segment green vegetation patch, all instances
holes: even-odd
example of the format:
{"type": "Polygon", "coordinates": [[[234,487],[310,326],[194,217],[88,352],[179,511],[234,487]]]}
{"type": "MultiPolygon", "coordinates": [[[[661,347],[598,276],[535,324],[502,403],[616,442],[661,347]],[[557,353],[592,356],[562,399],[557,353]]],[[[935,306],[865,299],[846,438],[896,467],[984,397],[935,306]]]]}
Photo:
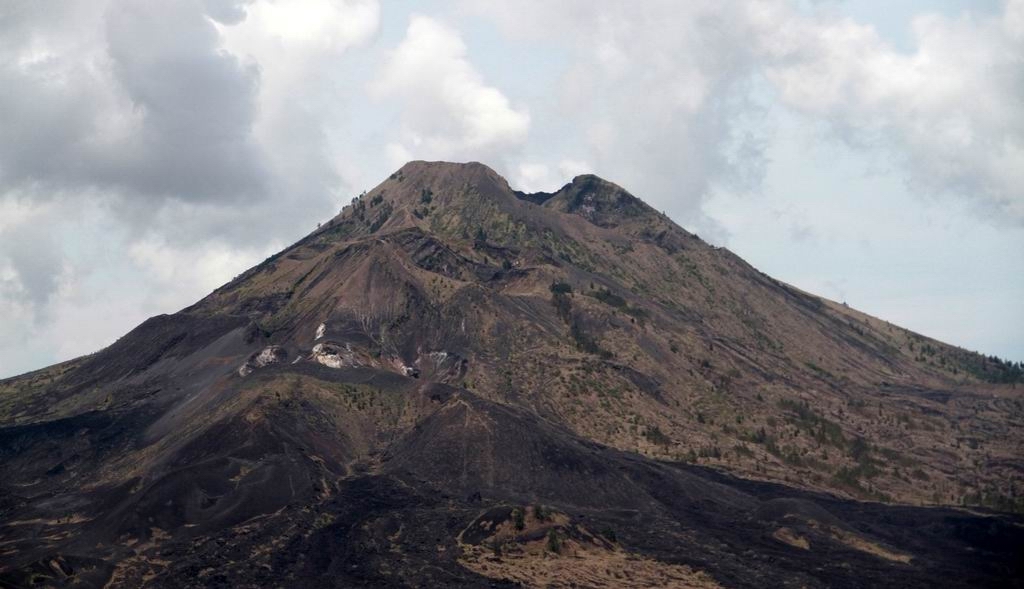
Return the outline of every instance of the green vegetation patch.
{"type": "Polygon", "coordinates": [[[799,429],[807,433],[820,444],[825,444],[844,449],[848,447],[848,440],[844,437],[841,427],[837,424],[821,416],[812,410],[806,401],[802,402],[789,399],[781,399],[778,403],[779,408],[793,414],[788,420],[799,429]]]}
{"type": "Polygon", "coordinates": [[[596,299],[609,306],[619,310],[629,315],[641,320],[649,318],[650,313],[645,309],[629,305],[626,299],[606,288],[601,288],[585,293],[589,296],[596,299]]]}

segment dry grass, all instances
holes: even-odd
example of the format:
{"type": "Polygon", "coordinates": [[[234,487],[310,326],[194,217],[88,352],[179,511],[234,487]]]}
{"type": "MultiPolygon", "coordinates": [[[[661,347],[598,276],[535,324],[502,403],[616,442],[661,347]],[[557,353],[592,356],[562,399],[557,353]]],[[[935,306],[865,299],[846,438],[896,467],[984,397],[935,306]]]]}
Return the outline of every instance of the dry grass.
{"type": "Polygon", "coordinates": [[[810,550],[810,543],[806,538],[797,534],[789,528],[784,527],[778,529],[773,533],[772,537],[779,541],[794,547],[806,550],[810,550]]]}
{"type": "Polygon", "coordinates": [[[489,578],[513,581],[528,587],[589,587],[630,588],[661,587],[677,589],[701,589],[721,587],[708,575],[685,566],[670,564],[642,557],[619,550],[604,550],[568,541],[563,544],[561,554],[546,552],[544,540],[521,544],[518,549],[496,558],[488,549],[477,546],[465,548],[460,563],[467,568],[489,578]]]}
{"type": "Polygon", "coordinates": [[[906,564],[911,562],[912,558],[911,556],[893,551],[849,532],[833,529],[832,532],[832,537],[845,545],[856,550],[887,560],[906,564]]]}
{"type": "Polygon", "coordinates": [[[489,532],[489,538],[479,545],[465,544],[460,533],[461,565],[488,578],[513,581],[527,587],[595,587],[624,588],[663,587],[680,589],[720,587],[709,575],[686,566],[671,564],[633,554],[575,524],[564,513],[550,512],[538,520],[534,510],[523,508],[523,528],[516,531],[512,520],[498,521],[478,520],[481,528],[489,532]],[[550,532],[560,537],[558,552],[552,552],[547,537],[550,532]]]}

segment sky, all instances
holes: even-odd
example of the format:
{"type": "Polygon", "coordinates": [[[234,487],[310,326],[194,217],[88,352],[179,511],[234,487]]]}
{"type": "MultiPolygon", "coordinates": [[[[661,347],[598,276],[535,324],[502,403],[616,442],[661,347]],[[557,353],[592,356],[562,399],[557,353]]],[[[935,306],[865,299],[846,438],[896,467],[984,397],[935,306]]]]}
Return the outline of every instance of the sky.
{"type": "Polygon", "coordinates": [[[0,0],[0,378],[97,351],[152,315],[175,312],[299,238],[410,159],[484,161],[521,190],[554,190],[579,173],[594,173],[624,187],[711,243],[727,247],[773,277],[946,342],[1019,362],[1024,356],[1024,0],[714,0],[625,2],[613,0],[422,0],[0,0]]]}

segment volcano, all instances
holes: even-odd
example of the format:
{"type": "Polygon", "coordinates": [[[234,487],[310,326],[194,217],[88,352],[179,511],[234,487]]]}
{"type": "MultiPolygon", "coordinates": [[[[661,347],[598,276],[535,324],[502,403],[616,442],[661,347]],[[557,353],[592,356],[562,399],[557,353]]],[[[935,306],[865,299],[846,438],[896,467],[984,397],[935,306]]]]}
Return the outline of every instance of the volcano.
{"type": "Polygon", "coordinates": [[[555,193],[523,193],[481,163],[410,162],[304,238],[179,313],[151,318],[101,352],[0,382],[0,587],[263,587],[267,586],[624,587],[1014,587],[1024,580],[1024,399],[1020,365],[949,346],[770,278],[726,249],[707,244],[617,185],[592,175],[579,176],[555,193]]]}

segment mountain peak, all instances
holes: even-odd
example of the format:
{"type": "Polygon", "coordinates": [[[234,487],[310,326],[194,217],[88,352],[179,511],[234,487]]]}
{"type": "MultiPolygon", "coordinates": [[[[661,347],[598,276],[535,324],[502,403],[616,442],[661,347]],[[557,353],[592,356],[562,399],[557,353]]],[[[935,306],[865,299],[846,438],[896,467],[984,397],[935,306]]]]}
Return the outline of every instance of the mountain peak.
{"type": "Polygon", "coordinates": [[[641,199],[633,195],[618,185],[593,174],[583,174],[575,177],[567,184],[543,202],[544,206],[568,213],[579,215],[596,225],[607,228],[616,227],[631,221],[649,222],[661,219],[661,215],[641,199]]]}
{"type": "Polygon", "coordinates": [[[508,190],[508,183],[501,175],[487,165],[475,161],[467,162],[457,162],[413,160],[405,164],[390,176],[389,180],[402,182],[409,181],[415,184],[421,184],[425,186],[442,184],[479,183],[494,183],[503,186],[508,190]]]}
{"type": "MultiPolygon", "coordinates": [[[[414,200],[426,200],[426,194],[463,192],[462,196],[470,195],[512,202],[516,200],[583,217],[594,224],[605,227],[614,227],[626,220],[649,213],[657,214],[654,209],[618,185],[593,174],[579,174],[554,193],[541,192],[529,193],[513,190],[507,180],[490,167],[476,161],[463,163],[415,160],[407,163],[389,177],[388,181],[370,192],[371,199],[381,194],[410,193],[414,200]]],[[[452,198],[443,198],[439,204],[452,205],[452,198]]]]}

